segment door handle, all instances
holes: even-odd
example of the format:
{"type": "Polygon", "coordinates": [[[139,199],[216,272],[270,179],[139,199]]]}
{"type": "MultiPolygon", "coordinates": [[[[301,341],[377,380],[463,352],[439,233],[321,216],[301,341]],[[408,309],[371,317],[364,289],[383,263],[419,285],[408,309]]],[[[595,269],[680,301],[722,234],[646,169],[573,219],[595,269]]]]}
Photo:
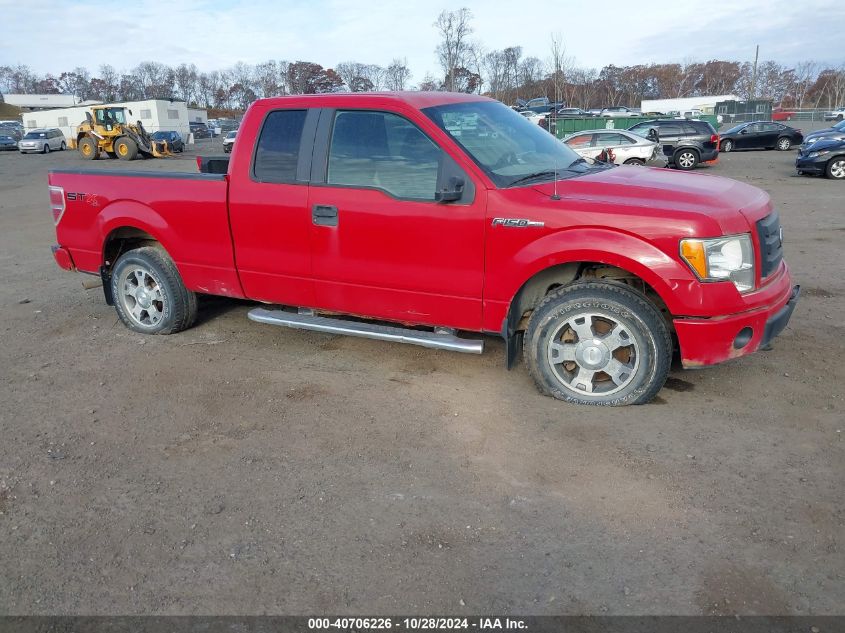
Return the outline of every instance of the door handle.
{"type": "Polygon", "coordinates": [[[329,226],[338,226],[338,211],[337,207],[329,205],[325,205],[315,204],[312,209],[312,220],[314,225],[329,226]]]}

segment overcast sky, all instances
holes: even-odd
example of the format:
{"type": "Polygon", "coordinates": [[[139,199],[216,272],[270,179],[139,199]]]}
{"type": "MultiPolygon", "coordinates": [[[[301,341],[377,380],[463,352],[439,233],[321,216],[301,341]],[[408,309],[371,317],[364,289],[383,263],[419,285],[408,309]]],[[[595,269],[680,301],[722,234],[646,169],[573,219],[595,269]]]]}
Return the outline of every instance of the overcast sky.
{"type": "Polygon", "coordinates": [[[473,12],[473,37],[487,50],[521,44],[525,55],[548,59],[551,33],[559,33],[578,65],[600,68],[607,64],[621,65],[717,59],[753,60],[755,43],[761,46],[761,58],[787,63],[809,59],[838,65],[845,62],[845,3],[840,0],[736,0],[726,14],[718,10],[721,3],[681,0],[570,1],[464,0],[449,4],[408,0],[240,0],[154,0],[115,2],[100,0],[0,0],[5,29],[0,40],[0,65],[23,63],[40,73],[57,73],[82,65],[94,72],[103,62],[125,71],[142,61],[159,61],[173,66],[191,62],[204,71],[228,67],[240,60],[251,64],[269,60],[310,60],[329,68],[344,60],[387,65],[393,57],[406,58],[413,74],[411,84],[419,83],[427,73],[440,75],[434,52],[438,39],[433,23],[441,10],[468,7],[473,12]]]}

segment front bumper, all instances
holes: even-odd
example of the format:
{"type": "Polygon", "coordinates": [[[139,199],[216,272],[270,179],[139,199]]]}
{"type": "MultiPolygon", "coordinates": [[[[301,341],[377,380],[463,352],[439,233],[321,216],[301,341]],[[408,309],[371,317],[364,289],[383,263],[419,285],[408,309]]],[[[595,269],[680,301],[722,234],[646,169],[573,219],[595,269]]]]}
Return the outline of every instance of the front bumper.
{"type": "Polygon", "coordinates": [[[799,155],[795,162],[796,169],[800,172],[810,174],[824,174],[829,157],[829,155],[822,156],[810,159],[799,155]]]}
{"type": "Polygon", "coordinates": [[[39,152],[43,151],[44,144],[18,144],[18,149],[22,152],[39,152]]]}
{"type": "Polygon", "coordinates": [[[788,274],[781,282],[784,288],[770,304],[753,310],[737,314],[703,319],[699,318],[678,318],[673,321],[678,338],[682,363],[685,368],[693,368],[716,364],[750,354],[767,345],[782,332],[788,323],[800,295],[800,285],[791,286],[788,274]]]}

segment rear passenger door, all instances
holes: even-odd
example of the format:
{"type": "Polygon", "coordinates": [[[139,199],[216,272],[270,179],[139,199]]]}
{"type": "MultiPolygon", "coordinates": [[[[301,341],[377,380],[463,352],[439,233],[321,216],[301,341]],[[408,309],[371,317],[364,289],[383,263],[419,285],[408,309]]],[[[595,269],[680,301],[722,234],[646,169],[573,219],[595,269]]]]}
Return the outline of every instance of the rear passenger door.
{"type": "Polygon", "coordinates": [[[311,150],[320,110],[297,108],[266,110],[254,134],[257,139],[249,164],[248,173],[239,174],[237,182],[229,187],[230,222],[239,277],[246,295],[252,299],[298,306],[314,306],[314,295],[311,274],[311,217],[308,208],[308,194],[311,150]]]}
{"type": "Polygon", "coordinates": [[[484,255],[485,190],[475,186],[469,175],[415,123],[395,113],[371,110],[323,110],[319,124],[308,206],[311,214],[311,240],[316,307],[340,312],[384,319],[480,330],[484,255]],[[464,193],[459,201],[442,203],[435,200],[436,189],[453,178],[464,181],[464,193]]]}

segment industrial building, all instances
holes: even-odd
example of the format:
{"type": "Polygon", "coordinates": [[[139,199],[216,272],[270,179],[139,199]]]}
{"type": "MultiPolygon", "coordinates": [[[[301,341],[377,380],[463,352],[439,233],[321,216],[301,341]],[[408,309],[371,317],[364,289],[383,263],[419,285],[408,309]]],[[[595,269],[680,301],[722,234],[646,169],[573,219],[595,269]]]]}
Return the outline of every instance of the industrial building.
{"type": "Polygon", "coordinates": [[[697,110],[704,114],[711,115],[716,114],[715,109],[718,102],[735,101],[740,98],[735,95],[717,95],[715,96],[706,96],[690,97],[667,99],[645,100],[641,101],[641,111],[644,113],[659,112],[665,114],[672,112],[677,112],[683,115],[686,112],[697,110]]]}
{"type": "MultiPolygon", "coordinates": [[[[179,132],[186,140],[190,131],[189,122],[207,120],[206,110],[189,109],[184,101],[156,100],[111,103],[106,105],[129,108],[131,121],[140,121],[149,133],[162,130],[179,132]]],[[[28,129],[37,128],[59,128],[68,139],[75,138],[78,125],[86,119],[86,113],[90,111],[89,107],[77,106],[56,109],[26,112],[22,116],[24,127],[28,129]]]]}
{"type": "Polygon", "coordinates": [[[91,100],[81,100],[76,95],[56,94],[19,94],[9,93],[2,95],[2,100],[7,104],[18,107],[24,112],[44,110],[58,108],[64,108],[82,105],[91,105],[103,103],[101,101],[91,100]]]}

